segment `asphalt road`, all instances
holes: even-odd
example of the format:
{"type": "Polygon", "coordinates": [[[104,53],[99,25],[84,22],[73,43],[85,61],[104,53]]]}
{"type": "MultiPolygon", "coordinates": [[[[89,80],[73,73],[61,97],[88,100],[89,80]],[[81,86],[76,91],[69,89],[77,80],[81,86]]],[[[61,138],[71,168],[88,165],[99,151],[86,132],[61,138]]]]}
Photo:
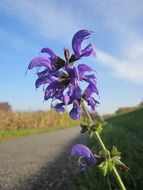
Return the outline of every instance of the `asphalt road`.
{"type": "Polygon", "coordinates": [[[63,129],[56,131],[32,136],[24,137],[6,141],[0,143],[0,190],[51,190],[49,189],[67,190],[72,189],[72,183],[74,183],[74,177],[78,171],[77,172],[75,160],[69,160],[68,155],[69,150],[74,144],[79,143],[84,143],[86,138],[82,135],[80,135],[80,127],[75,127],[73,128],[63,129]]]}

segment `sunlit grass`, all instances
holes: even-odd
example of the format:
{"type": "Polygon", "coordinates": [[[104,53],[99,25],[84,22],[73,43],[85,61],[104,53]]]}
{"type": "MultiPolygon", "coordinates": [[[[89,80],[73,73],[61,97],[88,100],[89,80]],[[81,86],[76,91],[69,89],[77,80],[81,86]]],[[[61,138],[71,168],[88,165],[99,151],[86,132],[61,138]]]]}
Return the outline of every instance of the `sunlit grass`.
{"type": "Polygon", "coordinates": [[[65,126],[63,127],[46,128],[42,128],[28,129],[18,129],[7,131],[1,131],[0,134],[0,141],[3,141],[8,139],[12,139],[18,137],[22,137],[26,136],[39,134],[42,133],[54,131],[59,129],[72,127],[74,126],[65,126]]]}
{"type": "MultiPolygon", "coordinates": [[[[134,190],[139,190],[143,189],[143,139],[142,141],[143,133],[143,109],[136,109],[138,110],[132,112],[113,117],[113,118],[108,119],[108,123],[112,124],[106,128],[101,135],[103,140],[107,146],[107,148],[111,150],[111,145],[115,145],[122,154],[122,161],[130,168],[128,172],[124,172],[123,169],[118,169],[126,186],[127,189],[134,190]]],[[[85,178],[84,176],[78,178],[78,183],[80,183],[80,185],[79,189],[82,189],[83,186],[85,190],[89,189],[92,190],[108,189],[107,179],[103,177],[98,169],[97,168],[94,170],[88,170],[88,174],[85,178]]],[[[97,141],[93,138],[92,140],[88,138],[88,145],[92,148],[93,152],[98,153],[99,149],[97,141]]],[[[118,186],[117,186],[113,176],[110,174],[111,183],[112,189],[118,189],[118,186]]]]}

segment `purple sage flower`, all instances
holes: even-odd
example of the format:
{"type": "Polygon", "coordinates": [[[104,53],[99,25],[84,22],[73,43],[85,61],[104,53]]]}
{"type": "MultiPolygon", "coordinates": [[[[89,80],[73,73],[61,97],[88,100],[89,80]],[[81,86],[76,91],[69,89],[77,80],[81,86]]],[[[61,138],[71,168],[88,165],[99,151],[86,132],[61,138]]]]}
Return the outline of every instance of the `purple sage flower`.
{"type": "Polygon", "coordinates": [[[85,173],[85,169],[86,165],[91,166],[92,166],[96,165],[97,161],[94,156],[90,149],[86,146],[82,144],[76,144],[78,145],[74,145],[71,150],[70,153],[70,157],[74,156],[75,155],[79,155],[78,164],[78,166],[80,170],[84,175],[85,173]]]}
{"type": "Polygon", "coordinates": [[[38,88],[42,85],[45,87],[43,88],[44,94],[44,100],[48,100],[51,99],[52,101],[51,106],[58,112],[65,112],[65,106],[72,105],[72,107],[69,114],[72,119],[79,119],[81,114],[80,108],[82,100],[85,100],[88,106],[94,111],[96,106],[99,102],[94,98],[94,94],[99,95],[96,84],[96,78],[94,70],[88,66],[84,64],[78,64],[78,67],[73,66],[73,63],[84,56],[95,55],[95,53],[92,45],[90,44],[83,48],[81,47],[83,41],[87,39],[91,35],[92,31],[86,30],[79,30],[74,36],[72,40],[72,46],[74,53],[71,57],[68,48],[64,48],[64,52],[65,60],[64,60],[54,53],[54,51],[49,48],[43,48],[40,53],[40,55],[32,59],[28,67],[29,71],[30,70],[37,67],[37,75],[38,77],[35,83],[35,87],[38,88]],[[85,89],[81,89],[80,85],[83,81],[88,84],[85,85],[85,89]],[[93,72],[90,75],[89,72],[93,72]]]}
{"type": "Polygon", "coordinates": [[[65,65],[65,61],[54,53],[53,50],[52,50],[48,48],[44,48],[41,50],[42,56],[41,54],[38,56],[34,58],[33,58],[28,67],[29,71],[30,70],[34,68],[38,68],[37,74],[39,79],[37,83],[36,81],[36,88],[40,86],[42,84],[51,82],[50,79],[51,78],[55,77],[59,77],[60,75],[59,69],[63,67],[65,65]],[[39,71],[40,68],[45,68],[41,71],[39,71]],[[40,80],[40,84],[39,86],[39,82],[40,80]]]}
{"type": "Polygon", "coordinates": [[[81,30],[76,33],[75,34],[72,40],[72,46],[74,53],[74,55],[76,59],[80,59],[81,57],[93,55],[95,56],[96,54],[95,52],[92,44],[87,45],[86,47],[82,49],[81,44],[82,46],[82,42],[86,39],[88,39],[92,32],[93,31],[85,30],[81,30]]]}
{"type": "MultiPolygon", "coordinates": [[[[78,65],[78,68],[74,67],[68,67],[70,66],[65,67],[65,71],[64,69],[65,74],[63,80],[61,76],[60,82],[63,83],[64,87],[63,91],[63,95],[60,96],[62,104],[60,103],[59,103],[52,107],[54,107],[56,111],[60,110],[63,110],[63,107],[72,104],[72,106],[73,106],[69,113],[70,117],[73,119],[79,119],[81,110],[80,108],[81,100],[83,99],[87,102],[88,106],[90,106],[92,111],[95,111],[95,108],[98,103],[99,105],[99,102],[95,100],[95,99],[93,96],[95,92],[98,96],[98,91],[96,85],[96,79],[95,74],[90,75],[86,75],[85,72],[88,72],[93,70],[89,67],[83,64],[79,64],[81,65],[78,65]],[[83,80],[88,83],[88,85],[84,91],[80,88],[80,82],[84,81],[83,80]],[[59,109],[56,108],[58,107],[59,109]],[[61,105],[61,109],[60,108],[61,105]]],[[[56,92],[61,93],[61,87],[59,91],[56,92]]]]}
{"type": "MultiPolygon", "coordinates": [[[[49,97],[52,98],[56,95],[56,98],[55,100],[57,99],[60,100],[61,100],[61,102],[52,107],[54,107],[56,111],[60,112],[60,109],[62,113],[64,109],[64,106],[71,105],[73,106],[69,113],[69,114],[72,119],[79,119],[81,110],[80,108],[81,100],[84,99],[87,103],[88,106],[90,106],[92,111],[95,111],[95,108],[99,102],[95,100],[94,96],[94,93],[98,95],[98,91],[96,85],[96,78],[95,74],[90,75],[86,75],[85,72],[88,72],[93,70],[89,67],[83,64],[79,64],[81,65],[78,65],[78,68],[74,67],[68,67],[70,66],[65,67],[64,73],[64,77],[61,76],[60,80],[60,87],[58,88],[56,87],[56,94],[55,93],[54,96],[49,97]],[[84,81],[88,83],[88,84],[85,90],[83,91],[80,86],[80,82],[81,82],[84,81]],[[59,98],[57,98],[57,97],[61,97],[59,98]]],[[[55,86],[55,83],[58,83],[54,81],[54,82],[51,83],[48,88],[49,89],[52,87],[50,86],[55,86]]],[[[53,87],[54,88],[55,90],[55,87],[53,87]]]]}

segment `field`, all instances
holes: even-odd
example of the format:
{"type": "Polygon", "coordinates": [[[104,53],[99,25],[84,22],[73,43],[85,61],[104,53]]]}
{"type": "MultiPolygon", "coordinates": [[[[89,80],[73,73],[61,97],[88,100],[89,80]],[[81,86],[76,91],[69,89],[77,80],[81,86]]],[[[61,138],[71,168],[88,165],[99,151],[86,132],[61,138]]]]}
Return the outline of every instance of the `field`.
{"type": "MultiPolygon", "coordinates": [[[[112,117],[106,121],[110,124],[106,129],[103,130],[102,134],[102,138],[105,143],[107,146],[107,148],[111,150],[113,144],[114,145],[115,145],[122,154],[122,161],[130,168],[128,172],[123,171],[123,169],[118,169],[118,170],[121,175],[127,189],[130,190],[142,190],[143,188],[143,108],[134,111],[116,116],[112,117]]],[[[78,181],[84,188],[85,189],[90,189],[90,190],[94,189],[98,190],[105,189],[103,190],[109,189],[108,183],[110,178],[111,188],[112,190],[119,189],[116,183],[112,174],[109,174],[108,178],[103,178],[103,176],[97,167],[94,171],[90,169],[88,170],[88,174],[85,178],[84,176],[80,177],[79,177],[78,181]]],[[[95,138],[92,139],[88,139],[88,143],[94,152],[94,153],[98,153],[99,148],[98,146],[95,138]]]]}
{"type": "Polygon", "coordinates": [[[54,130],[67,127],[71,127],[79,125],[80,121],[75,121],[71,119],[70,118],[67,112],[66,112],[63,114],[59,114],[53,110],[48,111],[46,112],[42,111],[32,112],[18,112],[0,110],[0,141],[12,138],[23,136],[31,135],[40,133],[54,130]]]}

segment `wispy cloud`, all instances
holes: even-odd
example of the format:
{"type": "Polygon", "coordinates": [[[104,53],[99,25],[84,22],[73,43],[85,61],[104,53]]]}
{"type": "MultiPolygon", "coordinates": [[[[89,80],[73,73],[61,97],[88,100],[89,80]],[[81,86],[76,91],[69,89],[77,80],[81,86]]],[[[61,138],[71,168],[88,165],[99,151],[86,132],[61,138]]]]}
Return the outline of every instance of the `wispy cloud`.
{"type": "Polygon", "coordinates": [[[124,53],[124,57],[121,59],[120,59],[100,50],[97,50],[97,58],[99,61],[101,63],[108,67],[112,70],[113,76],[130,81],[143,85],[143,60],[143,43],[141,44],[137,43],[134,47],[126,49],[126,53],[124,53]]]}
{"type": "Polygon", "coordinates": [[[73,18],[72,14],[72,10],[71,10],[67,7],[65,8],[60,6],[60,2],[57,4],[52,1],[40,0],[42,1],[28,0],[14,0],[16,1],[10,0],[2,0],[0,3],[0,7],[6,11],[8,11],[8,13],[13,15],[27,24],[34,30],[32,31],[40,34],[44,37],[49,39],[52,38],[60,39],[60,40],[64,41],[73,34],[78,27],[78,22],[73,18]]]}
{"type": "MultiPolygon", "coordinates": [[[[108,0],[89,0],[88,2],[85,0],[78,2],[74,1],[69,3],[70,7],[67,3],[62,3],[65,1],[50,1],[43,0],[39,1],[31,0],[0,0],[0,8],[6,11],[27,25],[28,24],[34,32],[39,33],[42,37],[50,39],[57,39],[65,42],[67,40],[71,39],[73,33],[77,30],[82,26],[87,26],[92,25],[103,29],[108,31],[112,30],[112,34],[115,33],[119,38],[118,44],[114,43],[116,47],[117,46],[123,47],[120,54],[115,56],[112,52],[110,53],[106,49],[106,52],[101,49],[97,51],[97,59],[104,65],[112,69],[114,76],[119,78],[126,79],[138,83],[143,84],[143,62],[142,64],[143,56],[143,40],[140,27],[136,27],[136,25],[139,21],[143,19],[143,1],[141,0],[133,1],[135,0],[122,0],[118,1],[108,0]],[[76,6],[77,5],[74,11],[73,6],[76,2],[76,6]],[[78,14],[81,10],[82,16],[78,14]],[[81,8],[84,7],[84,10],[81,8]]],[[[19,44],[25,43],[17,38],[17,42],[12,41],[14,47],[14,43],[19,44]]]]}
{"type": "MultiPolygon", "coordinates": [[[[97,51],[97,59],[104,65],[112,70],[113,76],[119,78],[128,80],[139,84],[143,84],[143,46],[143,40],[142,33],[143,27],[139,24],[141,20],[143,20],[143,0],[132,1],[134,0],[128,0],[124,1],[124,0],[117,1],[109,0],[110,1],[102,0],[89,0],[88,3],[89,9],[92,15],[93,15],[93,19],[97,20],[98,27],[104,28],[105,31],[112,31],[112,35],[118,35],[120,40],[115,41],[114,44],[115,48],[119,48],[120,55],[114,55],[114,52],[108,52],[108,48],[105,52],[101,49],[97,51]],[[99,17],[100,14],[100,19],[99,17]]],[[[115,36],[110,36],[111,40],[115,36]]],[[[88,2],[84,1],[85,5],[88,2]]]]}

